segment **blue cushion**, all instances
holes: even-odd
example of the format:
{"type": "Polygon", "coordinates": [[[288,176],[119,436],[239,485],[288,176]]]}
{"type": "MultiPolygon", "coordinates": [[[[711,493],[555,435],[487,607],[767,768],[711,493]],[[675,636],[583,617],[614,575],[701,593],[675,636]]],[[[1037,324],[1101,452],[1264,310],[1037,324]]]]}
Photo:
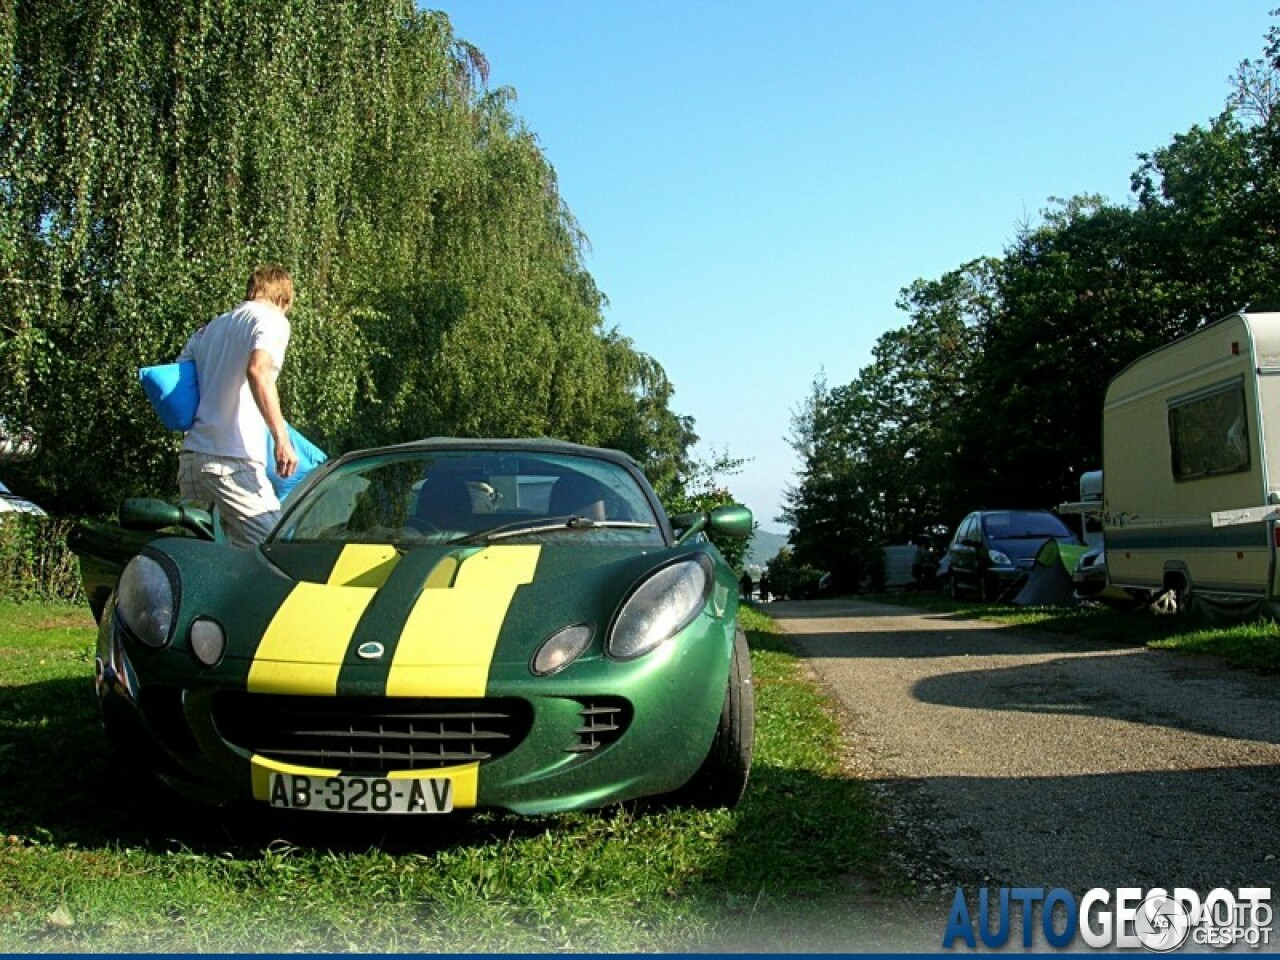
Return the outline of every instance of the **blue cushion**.
{"type": "Polygon", "coordinates": [[[167,364],[144,367],[139,370],[139,378],[147,397],[168,429],[186,431],[193,425],[199,400],[197,375],[194,361],[183,361],[167,364]]]}
{"type": "Polygon", "coordinates": [[[288,495],[305,477],[310,471],[327,459],[327,455],[301,434],[290,424],[286,423],[287,431],[291,442],[298,457],[298,465],[293,475],[288,478],[280,478],[276,470],[274,439],[268,430],[267,437],[267,470],[268,478],[278,498],[283,502],[288,495]]]}

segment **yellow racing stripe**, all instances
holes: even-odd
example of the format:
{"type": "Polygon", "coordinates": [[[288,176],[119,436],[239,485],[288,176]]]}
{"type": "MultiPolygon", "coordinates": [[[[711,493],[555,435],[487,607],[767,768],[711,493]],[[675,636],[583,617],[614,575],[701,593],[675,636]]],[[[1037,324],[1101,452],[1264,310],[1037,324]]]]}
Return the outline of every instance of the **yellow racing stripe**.
{"type": "Polygon", "coordinates": [[[395,547],[389,544],[349,544],[344,547],[328,577],[327,583],[332,585],[368,587],[381,588],[400,557],[395,547]]]}
{"type": "Polygon", "coordinates": [[[248,675],[247,689],[251,692],[334,696],[346,652],[360,618],[376,592],[373,586],[335,586],[299,581],[280,607],[263,635],[248,675]]]}
{"type": "Polygon", "coordinates": [[[516,588],[532,581],[541,550],[540,545],[512,545],[486,548],[463,559],[449,586],[434,570],[408,617],[397,645],[387,685],[388,696],[436,696],[483,697],[498,637],[516,588]]]}
{"type": "Polygon", "coordinates": [[[428,575],[424,585],[424,589],[446,589],[452,586],[460,564],[459,558],[454,555],[449,555],[440,560],[428,575]]]}

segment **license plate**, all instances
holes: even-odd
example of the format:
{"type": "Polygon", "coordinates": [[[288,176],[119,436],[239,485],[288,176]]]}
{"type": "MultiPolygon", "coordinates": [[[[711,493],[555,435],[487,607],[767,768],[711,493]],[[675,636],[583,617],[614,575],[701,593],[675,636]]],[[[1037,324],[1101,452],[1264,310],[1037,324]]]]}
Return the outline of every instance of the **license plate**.
{"type": "Polygon", "coordinates": [[[272,807],[328,812],[385,814],[402,813],[447,813],[453,809],[452,781],[448,778],[426,779],[395,779],[355,776],[337,776],[327,777],[278,773],[271,773],[269,802],[272,807]]]}

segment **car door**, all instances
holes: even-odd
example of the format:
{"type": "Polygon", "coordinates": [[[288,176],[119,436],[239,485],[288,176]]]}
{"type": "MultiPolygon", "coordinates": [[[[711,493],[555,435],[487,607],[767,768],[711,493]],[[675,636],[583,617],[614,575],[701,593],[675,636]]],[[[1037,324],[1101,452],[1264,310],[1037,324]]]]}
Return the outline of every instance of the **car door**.
{"type": "Polygon", "coordinates": [[[968,515],[959,525],[949,549],[951,557],[951,573],[953,586],[956,591],[965,592],[976,591],[978,586],[980,534],[977,513],[968,515]]]}

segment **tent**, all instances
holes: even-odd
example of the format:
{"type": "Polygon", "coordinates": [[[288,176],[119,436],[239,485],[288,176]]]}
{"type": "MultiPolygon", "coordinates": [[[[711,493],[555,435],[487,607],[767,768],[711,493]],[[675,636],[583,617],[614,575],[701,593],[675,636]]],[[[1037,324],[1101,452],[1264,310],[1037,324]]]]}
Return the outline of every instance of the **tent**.
{"type": "Polygon", "coordinates": [[[1075,606],[1079,603],[1072,578],[1072,573],[1080,558],[1089,548],[1081,545],[1064,544],[1049,538],[1037,553],[1030,575],[1021,590],[1012,600],[1013,604],[1023,606],[1075,606]]]}

